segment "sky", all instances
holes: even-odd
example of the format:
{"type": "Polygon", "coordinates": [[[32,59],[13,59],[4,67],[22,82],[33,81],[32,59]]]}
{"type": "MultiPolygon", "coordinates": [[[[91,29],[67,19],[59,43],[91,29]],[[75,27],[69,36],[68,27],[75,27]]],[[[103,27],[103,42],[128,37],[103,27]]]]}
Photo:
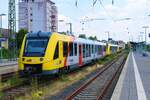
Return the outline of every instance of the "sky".
{"type": "MultiPolygon", "coordinates": [[[[96,37],[100,40],[109,38],[108,37],[108,32],[110,33],[110,37],[114,39],[115,40],[132,41],[130,40],[137,41],[141,41],[145,39],[144,29],[141,27],[145,26],[149,26],[150,28],[150,17],[147,15],[150,15],[150,0],[114,0],[114,5],[111,4],[112,0],[101,0],[102,4],[99,3],[101,2],[97,2],[93,8],[92,4],[93,0],[78,0],[78,5],[76,6],[75,4],[76,0],[51,0],[56,3],[56,5],[58,8],[58,16],[59,20],[64,20],[63,22],[59,22],[59,32],[61,31],[65,31],[69,30],[69,26],[65,23],[71,22],[72,24],[74,34],[77,36],[80,34],[86,34],[88,38],[88,36],[98,36],[96,37]],[[81,22],[82,21],[88,19],[97,19],[95,18],[104,19],[102,20],[97,20],[85,22],[83,26],[81,22]],[[124,18],[130,18],[130,20],[123,20],[121,19],[126,19],[124,18]],[[84,28],[84,30],[81,29],[84,28]]],[[[0,14],[5,12],[8,16],[8,0],[0,0],[0,14]]],[[[8,23],[7,18],[8,20],[7,16],[3,18],[3,28],[7,28],[8,23]]],[[[147,40],[150,44],[150,38],[148,37],[148,33],[150,33],[150,29],[147,29],[147,40]]],[[[18,8],[18,5],[16,0],[16,8],[18,8]]]]}

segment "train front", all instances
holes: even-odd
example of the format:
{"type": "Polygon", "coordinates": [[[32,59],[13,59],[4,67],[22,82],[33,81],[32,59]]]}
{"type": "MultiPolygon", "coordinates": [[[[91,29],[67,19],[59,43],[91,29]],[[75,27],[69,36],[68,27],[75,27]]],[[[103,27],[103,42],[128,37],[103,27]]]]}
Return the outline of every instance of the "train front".
{"type": "Polygon", "coordinates": [[[48,45],[48,44],[51,34],[50,32],[39,32],[35,33],[28,33],[25,37],[23,41],[22,46],[21,48],[18,62],[19,66],[19,72],[21,76],[31,75],[40,74],[42,73],[42,68],[43,70],[42,66],[45,61],[44,57],[45,55],[46,49],[48,45]]]}

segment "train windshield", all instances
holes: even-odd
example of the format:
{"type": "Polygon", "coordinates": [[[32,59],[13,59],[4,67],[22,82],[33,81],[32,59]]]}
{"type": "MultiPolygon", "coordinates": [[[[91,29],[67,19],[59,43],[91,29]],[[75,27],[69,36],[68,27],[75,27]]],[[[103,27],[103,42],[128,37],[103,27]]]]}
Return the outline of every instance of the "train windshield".
{"type": "Polygon", "coordinates": [[[26,41],[24,52],[24,56],[34,56],[32,57],[36,56],[34,57],[38,56],[40,57],[44,56],[46,48],[47,48],[48,40],[48,38],[42,38],[44,39],[40,38],[28,38],[26,41]]]}

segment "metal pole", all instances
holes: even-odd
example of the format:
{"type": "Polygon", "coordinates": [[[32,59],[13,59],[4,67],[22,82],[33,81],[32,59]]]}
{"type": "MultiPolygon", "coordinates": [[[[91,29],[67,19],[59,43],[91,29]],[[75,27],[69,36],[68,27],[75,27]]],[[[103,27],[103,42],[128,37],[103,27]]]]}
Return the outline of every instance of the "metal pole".
{"type": "Polygon", "coordinates": [[[70,23],[70,33],[72,36],[72,23],[70,23]]]}
{"type": "Polygon", "coordinates": [[[0,21],[1,21],[0,25],[1,31],[0,29],[0,34],[2,34],[2,15],[0,15],[0,21]]]}
{"type": "Polygon", "coordinates": [[[145,45],[147,41],[147,37],[146,34],[147,36],[146,32],[147,28],[145,26],[145,45]]]}
{"type": "MultiPolygon", "coordinates": [[[[0,19],[1,23],[0,25],[1,29],[0,28],[0,33],[2,36],[2,15],[0,15],[0,19]]],[[[1,53],[0,57],[1,59],[1,63],[2,61],[2,44],[0,40],[1,45],[0,49],[1,53]]]]}
{"type": "Polygon", "coordinates": [[[70,29],[70,33],[72,36],[72,23],[67,23],[65,24],[69,24],[70,29]]]}
{"type": "MultiPolygon", "coordinates": [[[[0,28],[0,33],[2,36],[2,18],[3,14],[0,15],[0,19],[1,23],[0,21],[0,26],[1,30],[0,28]]],[[[0,48],[0,52],[1,56],[0,54],[1,63],[2,61],[2,44],[0,40],[1,45],[0,46],[1,46],[0,48]]]]}
{"type": "Polygon", "coordinates": [[[108,41],[110,37],[109,31],[108,34],[108,41]]]}
{"type": "Polygon", "coordinates": [[[109,32],[110,31],[106,32],[108,37],[108,42],[109,40],[110,36],[109,32]]]}
{"type": "Polygon", "coordinates": [[[143,27],[145,30],[145,51],[146,49],[147,37],[147,32],[146,34],[147,28],[150,28],[147,26],[143,26],[143,27]]]}

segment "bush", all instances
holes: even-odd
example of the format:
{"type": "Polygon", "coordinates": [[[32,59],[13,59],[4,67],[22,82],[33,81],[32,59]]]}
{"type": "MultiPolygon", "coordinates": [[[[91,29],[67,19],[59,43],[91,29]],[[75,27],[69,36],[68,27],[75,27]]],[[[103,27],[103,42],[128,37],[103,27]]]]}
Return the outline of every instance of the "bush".
{"type": "Polygon", "coordinates": [[[9,50],[4,48],[0,50],[0,58],[5,59],[13,58],[16,57],[14,58],[18,57],[18,50],[15,50],[15,55],[13,50],[9,50]],[[16,55],[16,53],[17,53],[17,54],[16,55]],[[2,56],[2,57],[1,58],[1,56],[2,56]]]}

